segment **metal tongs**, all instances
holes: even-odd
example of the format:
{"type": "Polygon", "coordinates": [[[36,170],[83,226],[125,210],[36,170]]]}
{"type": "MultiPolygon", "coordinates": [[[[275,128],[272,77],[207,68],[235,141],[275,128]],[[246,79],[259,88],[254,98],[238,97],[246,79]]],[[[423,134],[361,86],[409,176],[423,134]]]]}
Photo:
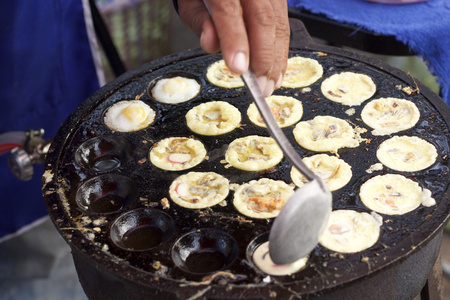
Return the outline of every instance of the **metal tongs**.
{"type": "Polygon", "coordinates": [[[330,191],[322,179],[313,173],[306,165],[290,143],[277,123],[271,111],[259,86],[255,75],[251,69],[250,69],[241,76],[250,92],[257,107],[267,126],[269,133],[275,140],[291,163],[310,181],[297,189],[292,197],[286,202],[277,218],[275,219],[269,234],[269,253],[273,262],[277,264],[289,264],[309,254],[315,247],[318,243],[319,239],[327,224],[332,207],[332,196],[330,191]]]}

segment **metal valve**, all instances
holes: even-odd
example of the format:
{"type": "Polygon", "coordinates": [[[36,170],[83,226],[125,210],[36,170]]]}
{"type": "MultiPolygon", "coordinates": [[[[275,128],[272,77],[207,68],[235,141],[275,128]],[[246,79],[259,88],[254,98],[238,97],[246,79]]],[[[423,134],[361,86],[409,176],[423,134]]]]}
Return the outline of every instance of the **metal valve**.
{"type": "Polygon", "coordinates": [[[15,177],[21,180],[26,181],[32,179],[33,173],[33,165],[43,163],[44,160],[50,146],[51,140],[44,140],[42,137],[44,133],[44,129],[39,129],[37,130],[30,130],[26,132],[26,138],[24,144],[24,149],[17,147],[11,150],[8,159],[8,165],[10,170],[15,177]]]}

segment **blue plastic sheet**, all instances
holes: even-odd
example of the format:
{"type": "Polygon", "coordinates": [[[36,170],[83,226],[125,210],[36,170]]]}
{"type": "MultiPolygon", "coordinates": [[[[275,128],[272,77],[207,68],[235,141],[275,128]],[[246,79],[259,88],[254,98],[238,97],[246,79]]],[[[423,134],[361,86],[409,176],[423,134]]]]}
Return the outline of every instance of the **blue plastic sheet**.
{"type": "Polygon", "coordinates": [[[446,103],[450,105],[450,0],[430,0],[425,2],[410,4],[383,4],[360,0],[288,0],[288,5],[292,7],[303,8],[315,13],[321,13],[332,19],[361,27],[380,34],[393,35],[399,40],[406,44],[429,64],[430,71],[437,76],[441,89],[441,95],[446,103]]]}
{"type": "MultiPolygon", "coordinates": [[[[91,94],[99,88],[98,82],[88,41],[81,0],[61,0],[55,1],[39,0],[35,1],[16,0],[12,1],[2,1],[0,15],[0,133],[12,131],[24,131],[31,129],[44,128],[46,133],[43,137],[49,139],[53,137],[63,121],[91,94]]],[[[7,155],[1,155],[0,163],[0,239],[20,229],[47,214],[41,187],[42,166],[35,167],[35,175],[31,181],[23,182],[16,179],[10,172],[7,166],[7,155]]]]}

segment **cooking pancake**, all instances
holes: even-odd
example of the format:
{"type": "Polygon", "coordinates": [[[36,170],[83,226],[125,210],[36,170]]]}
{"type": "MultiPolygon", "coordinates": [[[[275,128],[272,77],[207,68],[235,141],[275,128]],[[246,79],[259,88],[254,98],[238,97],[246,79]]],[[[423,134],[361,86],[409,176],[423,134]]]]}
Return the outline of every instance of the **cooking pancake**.
{"type": "Polygon", "coordinates": [[[230,70],[226,65],[224,60],[219,60],[208,67],[207,71],[206,76],[210,83],[214,84],[214,85],[226,88],[235,88],[244,86],[244,82],[242,80],[239,75],[232,72],[230,70]]]}
{"type": "Polygon", "coordinates": [[[252,258],[254,263],[260,270],[269,275],[280,276],[286,275],[290,275],[299,271],[305,267],[308,260],[308,255],[290,264],[282,265],[278,265],[273,262],[270,256],[269,251],[269,242],[267,241],[257,247],[253,253],[252,258]]]}
{"type": "Polygon", "coordinates": [[[222,101],[214,101],[197,105],[186,113],[186,121],[187,125],[193,132],[204,135],[208,135],[208,136],[225,134],[233,130],[240,125],[241,119],[241,115],[238,109],[229,103],[222,101]]]}
{"type": "Polygon", "coordinates": [[[423,170],[429,167],[435,163],[437,158],[437,151],[435,146],[421,138],[414,136],[395,136],[389,139],[388,139],[381,143],[377,151],[377,157],[380,162],[387,167],[397,171],[413,172],[423,170]]]}
{"type": "Polygon", "coordinates": [[[253,180],[247,183],[245,183],[236,187],[232,186],[235,191],[233,203],[236,209],[241,213],[249,217],[265,219],[268,218],[273,218],[277,216],[287,200],[293,195],[294,191],[293,185],[287,185],[284,181],[265,178],[262,178],[258,180],[253,180]]]}
{"type": "Polygon", "coordinates": [[[422,190],[418,183],[402,175],[394,174],[387,174],[373,177],[362,184],[359,195],[364,205],[370,209],[376,212],[389,215],[402,215],[412,211],[419,207],[422,204],[426,206],[431,206],[436,204],[429,190],[422,190]]]}
{"type": "Polygon", "coordinates": [[[343,72],[341,73],[332,75],[323,81],[321,87],[322,94],[327,98],[335,102],[341,103],[345,105],[352,106],[359,105],[374,95],[376,89],[376,85],[370,77],[364,74],[349,72],[343,72]]]}
{"type": "Polygon", "coordinates": [[[216,205],[225,199],[229,192],[229,181],[223,176],[213,172],[191,172],[180,176],[173,181],[169,189],[169,193],[172,200],[177,204],[183,207],[194,209],[204,208],[216,205]]]}
{"type": "Polygon", "coordinates": [[[171,137],[162,140],[155,144],[151,150],[149,156],[152,163],[157,167],[161,169],[172,171],[185,170],[193,167],[201,163],[206,158],[206,150],[203,144],[199,141],[191,138],[179,137],[171,137]]]}
{"type": "Polygon", "coordinates": [[[382,224],[382,220],[381,216],[374,214],[369,214],[365,212],[359,212],[352,210],[336,210],[331,213],[327,226],[319,241],[321,245],[333,251],[344,253],[354,253],[362,251],[369,248],[375,244],[379,238],[380,234],[380,228],[382,224]]]}
{"type": "Polygon", "coordinates": [[[371,131],[373,135],[387,135],[405,130],[413,127],[418,121],[420,117],[420,113],[416,105],[412,101],[396,98],[380,98],[369,102],[364,108],[361,113],[362,121],[375,130],[371,131]]]}
{"type": "MultiPolygon", "coordinates": [[[[298,122],[301,118],[303,114],[303,110],[302,103],[298,100],[292,97],[284,96],[274,96],[276,95],[265,98],[278,124],[281,128],[290,126],[298,122]]],[[[266,127],[266,125],[260,114],[258,109],[254,103],[251,103],[247,111],[247,114],[251,122],[256,125],[262,127],[266,127]]]]}
{"type": "Polygon", "coordinates": [[[232,142],[230,144],[225,154],[225,160],[235,168],[247,171],[259,171],[268,169],[273,167],[279,163],[282,160],[283,156],[282,150],[278,146],[273,138],[254,135],[236,139],[232,142]]]}
{"type": "Polygon", "coordinates": [[[180,76],[169,78],[163,78],[157,81],[157,82],[151,91],[152,97],[158,102],[174,104],[181,103],[189,100],[193,98],[199,94],[201,87],[199,83],[194,79],[184,77],[180,76]]]}
{"type": "Polygon", "coordinates": [[[323,69],[318,61],[310,58],[300,57],[298,56],[289,58],[287,62],[287,69],[281,86],[288,88],[298,88],[305,87],[311,85],[321,78],[323,74],[323,69]]]}
{"type": "Polygon", "coordinates": [[[359,134],[365,130],[357,128],[354,129],[347,121],[331,116],[316,116],[314,119],[306,121],[302,121],[297,124],[293,131],[294,137],[299,145],[309,150],[320,152],[328,152],[337,153],[338,149],[343,148],[357,148],[362,140],[359,134]]]}
{"type": "Polygon", "coordinates": [[[156,114],[154,110],[144,102],[140,100],[125,100],[116,103],[109,107],[105,113],[103,119],[105,125],[109,128],[114,131],[123,132],[131,132],[135,131],[140,130],[149,126],[155,120],[156,114]]]}
{"type": "MultiPolygon", "coordinates": [[[[331,191],[337,190],[341,188],[347,184],[350,180],[352,176],[351,166],[341,159],[336,157],[325,154],[317,154],[312,156],[303,158],[303,161],[309,169],[313,171],[317,175],[325,182],[331,191]]],[[[295,167],[291,167],[291,178],[294,184],[299,187],[308,182],[308,181],[295,167]]]]}

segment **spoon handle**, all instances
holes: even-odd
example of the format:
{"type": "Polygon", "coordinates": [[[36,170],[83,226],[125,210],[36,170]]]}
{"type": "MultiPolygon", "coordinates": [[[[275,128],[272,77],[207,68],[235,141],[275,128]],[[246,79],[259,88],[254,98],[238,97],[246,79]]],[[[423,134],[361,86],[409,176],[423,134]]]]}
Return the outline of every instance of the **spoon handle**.
{"type": "MultiPolygon", "coordinates": [[[[304,163],[301,158],[290,143],[278,125],[273,115],[257,82],[256,77],[251,67],[241,76],[243,80],[250,92],[258,109],[266,124],[270,134],[275,140],[289,160],[310,182],[317,177],[304,163]]],[[[212,17],[211,11],[206,1],[202,0],[210,16],[212,17]]]]}
{"type": "Polygon", "coordinates": [[[277,123],[271,111],[259,86],[255,75],[251,69],[248,69],[242,76],[242,78],[250,92],[259,111],[265,123],[270,134],[275,140],[291,163],[310,181],[316,178],[316,175],[307,167],[289,141],[277,123]]]}

